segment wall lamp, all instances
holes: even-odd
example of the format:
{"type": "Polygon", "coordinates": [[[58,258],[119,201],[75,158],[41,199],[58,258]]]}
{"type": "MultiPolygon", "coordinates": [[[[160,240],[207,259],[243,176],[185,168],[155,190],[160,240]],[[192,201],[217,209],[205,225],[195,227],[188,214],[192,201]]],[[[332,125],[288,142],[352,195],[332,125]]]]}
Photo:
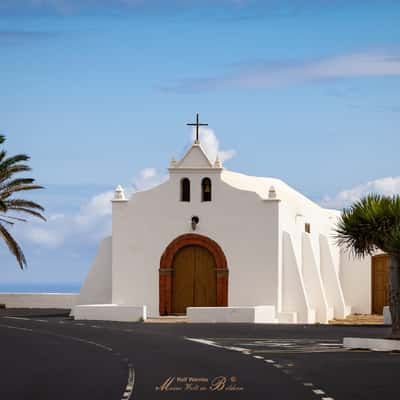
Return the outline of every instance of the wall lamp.
{"type": "Polygon", "coordinates": [[[197,216],[193,216],[191,220],[191,222],[192,230],[195,231],[197,226],[199,222],[199,217],[197,216]]]}

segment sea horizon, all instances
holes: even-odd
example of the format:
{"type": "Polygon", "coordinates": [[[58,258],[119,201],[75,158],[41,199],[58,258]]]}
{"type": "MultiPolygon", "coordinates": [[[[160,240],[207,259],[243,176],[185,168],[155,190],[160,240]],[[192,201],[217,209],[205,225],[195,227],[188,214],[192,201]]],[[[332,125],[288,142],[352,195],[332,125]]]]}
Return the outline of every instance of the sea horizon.
{"type": "Polygon", "coordinates": [[[82,283],[70,282],[72,283],[53,282],[55,283],[0,283],[0,293],[12,292],[15,293],[53,293],[79,293],[82,283]]]}

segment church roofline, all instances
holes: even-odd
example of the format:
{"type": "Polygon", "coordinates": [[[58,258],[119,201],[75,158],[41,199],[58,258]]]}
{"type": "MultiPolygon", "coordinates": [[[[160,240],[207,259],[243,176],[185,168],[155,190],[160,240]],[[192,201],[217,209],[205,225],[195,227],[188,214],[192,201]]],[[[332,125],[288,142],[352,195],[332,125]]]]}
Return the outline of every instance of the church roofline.
{"type": "Polygon", "coordinates": [[[170,164],[169,170],[170,172],[177,171],[194,171],[198,170],[207,171],[219,171],[223,170],[222,164],[218,157],[216,159],[213,163],[209,158],[203,148],[201,144],[194,142],[189,148],[186,152],[184,156],[178,161],[173,158],[170,164]]]}
{"type": "Polygon", "coordinates": [[[213,167],[207,168],[197,168],[181,167],[183,168],[177,167],[172,167],[167,170],[171,173],[182,173],[186,172],[195,173],[206,173],[204,172],[210,173],[217,172],[221,172],[225,169],[223,168],[217,168],[213,167]]]}
{"type": "Polygon", "coordinates": [[[200,149],[201,152],[204,157],[204,159],[208,164],[211,169],[213,166],[212,162],[210,160],[206,154],[204,150],[199,142],[194,142],[179,162],[178,160],[177,167],[175,168],[180,168],[180,167],[189,157],[193,150],[197,148],[200,149]]]}

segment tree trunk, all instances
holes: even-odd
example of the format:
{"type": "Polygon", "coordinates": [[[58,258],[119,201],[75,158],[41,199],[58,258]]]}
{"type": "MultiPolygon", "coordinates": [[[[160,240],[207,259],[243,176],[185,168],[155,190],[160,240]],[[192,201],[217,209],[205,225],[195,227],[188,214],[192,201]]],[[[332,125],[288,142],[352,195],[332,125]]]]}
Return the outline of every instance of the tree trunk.
{"type": "Polygon", "coordinates": [[[390,296],[390,309],[392,321],[392,327],[391,338],[400,339],[400,256],[396,255],[391,255],[389,259],[389,274],[390,296]]]}

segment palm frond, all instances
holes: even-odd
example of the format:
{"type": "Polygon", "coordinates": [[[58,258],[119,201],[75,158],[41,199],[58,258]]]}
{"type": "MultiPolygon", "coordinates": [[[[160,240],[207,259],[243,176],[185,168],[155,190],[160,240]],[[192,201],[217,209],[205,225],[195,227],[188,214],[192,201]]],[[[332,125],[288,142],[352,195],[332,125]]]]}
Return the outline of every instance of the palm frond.
{"type": "Polygon", "coordinates": [[[10,225],[14,225],[14,222],[12,222],[6,219],[4,219],[0,217],[0,223],[2,222],[7,224],[10,225]]]}
{"type": "Polygon", "coordinates": [[[0,197],[0,212],[5,212],[7,211],[7,207],[5,202],[0,197]]]}
{"type": "MultiPolygon", "coordinates": [[[[3,238],[10,251],[15,257],[21,269],[28,266],[24,255],[22,249],[4,225],[14,225],[15,221],[27,222],[26,220],[9,214],[11,212],[28,214],[39,218],[45,220],[41,212],[45,210],[43,207],[32,201],[21,199],[17,199],[11,198],[16,192],[29,191],[43,188],[42,186],[34,184],[34,179],[28,178],[14,178],[15,174],[32,170],[25,162],[31,158],[24,154],[19,154],[7,158],[7,152],[4,150],[0,150],[0,238],[3,238]]],[[[4,143],[5,137],[0,134],[0,144],[4,143]]]]}
{"type": "Polygon", "coordinates": [[[28,172],[32,170],[29,166],[22,164],[13,165],[13,166],[5,168],[2,168],[0,163],[0,182],[2,182],[5,180],[10,178],[13,174],[21,172],[28,172]]]}
{"type": "Polygon", "coordinates": [[[22,218],[8,215],[0,214],[0,218],[4,218],[18,221],[23,222],[27,222],[27,220],[22,218]]]}
{"type": "Polygon", "coordinates": [[[355,256],[362,257],[368,254],[372,254],[378,248],[388,253],[393,248],[394,236],[394,230],[400,227],[400,198],[396,196],[391,197],[374,194],[370,194],[358,201],[348,208],[343,211],[335,230],[335,237],[337,244],[351,250],[355,256]]]}
{"type": "Polygon", "coordinates": [[[28,155],[24,154],[18,154],[13,156],[12,156],[2,161],[2,162],[0,165],[0,167],[8,167],[18,163],[23,162],[30,160],[30,158],[28,155]]]}
{"type": "Polygon", "coordinates": [[[6,200],[5,203],[8,209],[13,209],[17,207],[21,207],[30,208],[42,211],[44,211],[43,207],[37,203],[29,200],[19,199],[13,199],[9,200],[6,200]]]}
{"type": "Polygon", "coordinates": [[[0,184],[0,192],[6,188],[11,188],[17,186],[23,185],[27,185],[32,184],[35,180],[31,178],[16,178],[16,179],[9,180],[11,179],[5,180],[3,180],[0,184]]]}
{"type": "MultiPolygon", "coordinates": [[[[14,166],[14,167],[19,166],[25,166],[25,167],[30,169],[31,168],[26,165],[22,164],[19,163],[27,161],[31,158],[30,157],[24,154],[17,154],[19,155],[12,156],[5,159],[4,158],[1,160],[0,167],[0,177],[1,181],[3,178],[3,174],[7,173],[8,169],[14,166]]],[[[5,153],[3,150],[3,154],[5,153]]]]}
{"type": "Polygon", "coordinates": [[[0,235],[4,240],[10,251],[15,257],[21,269],[24,269],[27,265],[26,259],[23,252],[21,248],[12,236],[5,227],[1,224],[0,225],[0,235]]]}
{"type": "Polygon", "coordinates": [[[40,213],[31,209],[22,207],[14,207],[9,209],[12,210],[15,212],[25,213],[36,217],[41,219],[46,222],[46,218],[40,213]]]}
{"type": "Polygon", "coordinates": [[[44,187],[39,185],[19,185],[21,186],[16,186],[9,189],[4,189],[1,193],[0,191],[0,196],[4,199],[6,199],[12,195],[12,194],[17,192],[35,190],[40,189],[44,189],[44,187]]]}

